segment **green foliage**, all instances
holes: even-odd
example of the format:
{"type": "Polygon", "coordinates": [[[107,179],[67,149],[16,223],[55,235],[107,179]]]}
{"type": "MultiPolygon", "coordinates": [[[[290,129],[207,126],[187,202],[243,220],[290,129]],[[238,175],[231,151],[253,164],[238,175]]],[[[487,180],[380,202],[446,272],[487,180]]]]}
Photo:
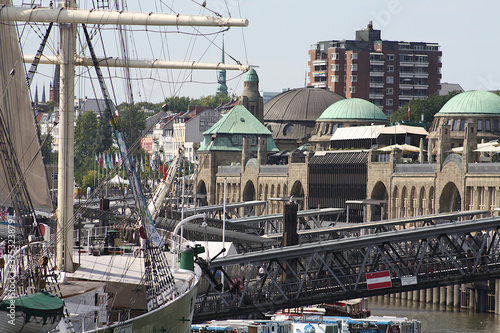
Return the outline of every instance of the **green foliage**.
{"type": "Polygon", "coordinates": [[[174,112],[174,113],[183,112],[187,111],[189,105],[193,105],[192,100],[190,97],[183,97],[173,96],[175,97],[170,97],[165,99],[165,102],[168,106],[168,110],[174,112]]]}
{"type": "Polygon", "coordinates": [[[43,162],[43,163],[47,165],[49,164],[53,164],[57,163],[57,154],[52,150],[54,142],[53,136],[50,133],[46,135],[40,135],[40,131],[38,126],[37,131],[40,143],[43,162]]]}
{"type": "Polygon", "coordinates": [[[99,151],[100,147],[99,137],[101,136],[99,122],[95,113],[93,112],[86,112],[85,114],[77,118],[75,130],[75,145],[74,149],[75,153],[75,177],[78,184],[81,184],[83,176],[87,173],[88,170],[93,170],[95,162],[95,154],[99,151]]]}
{"type": "Polygon", "coordinates": [[[94,170],[90,170],[84,175],[82,179],[81,186],[84,189],[88,189],[86,188],[91,187],[93,190],[95,187],[95,183],[94,185],[95,177],[95,172],[94,170]]]}
{"type": "Polygon", "coordinates": [[[47,109],[48,113],[52,113],[54,111],[54,107],[58,104],[57,103],[53,101],[49,101],[45,104],[47,104],[47,109]]]}
{"type": "MultiPolygon", "coordinates": [[[[434,116],[442,107],[448,100],[460,93],[457,91],[453,91],[445,95],[441,96],[436,93],[424,99],[417,99],[411,100],[410,105],[410,122],[417,122],[421,120],[421,115],[425,116],[424,117],[424,122],[433,122],[434,116]]],[[[399,108],[392,116],[392,122],[407,121],[408,119],[408,103],[399,108]]]]}
{"type": "MultiPolygon", "coordinates": [[[[146,124],[145,123],[146,117],[145,113],[141,109],[141,105],[137,104],[133,105],[131,104],[124,103],[119,106],[120,114],[121,128],[124,133],[126,145],[130,151],[134,145],[138,145],[141,138],[142,133],[145,129],[146,124]]],[[[145,107],[149,109],[154,109],[149,106],[145,107]]]]}
{"type": "Polygon", "coordinates": [[[231,101],[231,97],[227,96],[223,94],[215,94],[217,95],[203,96],[198,99],[192,101],[191,105],[201,106],[216,107],[223,103],[226,103],[231,101]]]}

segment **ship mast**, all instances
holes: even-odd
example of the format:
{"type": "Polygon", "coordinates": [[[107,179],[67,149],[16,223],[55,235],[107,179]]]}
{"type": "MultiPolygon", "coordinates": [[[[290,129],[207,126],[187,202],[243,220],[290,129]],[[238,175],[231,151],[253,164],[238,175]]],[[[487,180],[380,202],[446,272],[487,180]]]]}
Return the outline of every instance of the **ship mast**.
{"type": "MultiPolygon", "coordinates": [[[[59,150],[58,173],[57,246],[56,261],[58,269],[69,272],[74,270],[72,259],[73,244],[74,164],[74,128],[75,114],[74,110],[76,43],[76,29],[78,24],[121,25],[162,26],[201,26],[224,27],[247,27],[248,19],[227,18],[203,16],[193,16],[157,13],[131,13],[112,11],[86,10],[78,10],[76,0],[67,0],[61,3],[62,7],[57,9],[45,8],[30,8],[4,7],[0,10],[0,21],[10,21],[58,23],[60,28],[60,52],[59,59],[51,58],[61,65],[59,116],[59,150]]],[[[151,67],[170,68],[188,68],[242,70],[249,70],[248,66],[237,65],[188,63],[161,62],[161,66],[156,65],[151,67]]],[[[144,67],[145,62],[137,62],[136,67],[144,67]]],[[[107,66],[104,60],[100,66],[107,66]]],[[[130,60],[126,64],[131,65],[130,60]]]]}

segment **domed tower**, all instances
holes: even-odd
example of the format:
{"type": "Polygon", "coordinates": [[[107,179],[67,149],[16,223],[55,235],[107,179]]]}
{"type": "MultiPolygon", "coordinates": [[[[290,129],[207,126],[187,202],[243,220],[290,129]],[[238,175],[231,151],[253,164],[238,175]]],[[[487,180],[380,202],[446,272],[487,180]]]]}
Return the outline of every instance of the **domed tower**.
{"type": "Polygon", "coordinates": [[[252,68],[247,72],[244,83],[244,87],[243,92],[241,96],[239,104],[245,106],[245,108],[251,112],[257,119],[263,123],[263,99],[259,92],[259,79],[256,71],[252,68]]]}
{"type": "Polygon", "coordinates": [[[293,150],[307,142],[313,131],[316,119],[322,114],[325,109],[334,103],[345,98],[329,90],[309,87],[289,90],[274,97],[264,104],[264,119],[266,126],[271,129],[276,144],[280,150],[293,150]]]}
{"type": "Polygon", "coordinates": [[[316,121],[316,125],[309,142],[318,150],[323,150],[330,147],[330,139],[337,128],[346,127],[377,125],[389,125],[389,120],[380,108],[371,102],[358,98],[349,98],[337,102],[329,106],[316,121]]]}

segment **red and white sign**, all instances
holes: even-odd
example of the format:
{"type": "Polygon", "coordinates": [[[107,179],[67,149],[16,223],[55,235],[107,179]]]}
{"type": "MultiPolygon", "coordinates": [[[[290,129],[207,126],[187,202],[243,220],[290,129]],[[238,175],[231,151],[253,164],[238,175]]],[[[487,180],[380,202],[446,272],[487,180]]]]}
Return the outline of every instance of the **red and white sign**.
{"type": "Polygon", "coordinates": [[[387,271],[383,271],[371,273],[366,273],[367,288],[370,290],[393,287],[392,286],[392,284],[389,270],[385,270],[387,271]]]}

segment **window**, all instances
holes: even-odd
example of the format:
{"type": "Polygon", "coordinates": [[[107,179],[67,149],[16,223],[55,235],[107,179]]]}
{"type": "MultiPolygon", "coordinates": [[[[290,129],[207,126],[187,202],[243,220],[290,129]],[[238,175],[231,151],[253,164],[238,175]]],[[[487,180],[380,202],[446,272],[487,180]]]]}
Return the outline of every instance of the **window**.
{"type": "Polygon", "coordinates": [[[394,72],[394,66],[392,65],[388,65],[387,68],[387,72],[394,72]]]}
{"type": "Polygon", "coordinates": [[[344,83],[346,83],[346,75],[344,75],[344,83]]]}
{"type": "Polygon", "coordinates": [[[395,83],[394,82],[394,77],[392,76],[387,76],[386,79],[386,83],[391,84],[395,83]]]}
{"type": "Polygon", "coordinates": [[[386,106],[392,106],[393,104],[393,100],[391,99],[386,99],[386,106]]]}
{"type": "Polygon", "coordinates": [[[339,64],[331,64],[331,71],[338,71],[339,69],[339,64]]]}
{"type": "Polygon", "coordinates": [[[358,58],[358,54],[353,52],[352,54],[351,52],[351,59],[353,60],[357,60],[358,58]]]}
{"type": "Polygon", "coordinates": [[[350,78],[350,82],[357,82],[357,75],[351,75],[350,78]]]}
{"type": "Polygon", "coordinates": [[[485,130],[487,131],[491,131],[491,122],[488,118],[486,121],[485,119],[485,130]]]}
{"type": "Polygon", "coordinates": [[[337,53],[332,53],[331,55],[331,59],[334,60],[338,60],[339,58],[339,54],[337,53]]]}
{"type": "Polygon", "coordinates": [[[347,60],[347,53],[344,53],[344,60],[347,60]]]}
{"type": "Polygon", "coordinates": [[[482,131],[483,129],[483,119],[482,121],[481,119],[477,121],[477,129],[478,131],[482,131]]]}
{"type": "Polygon", "coordinates": [[[465,127],[465,119],[462,119],[460,122],[460,129],[458,130],[463,131],[464,131],[465,127]]]}
{"type": "Polygon", "coordinates": [[[343,93],[345,96],[346,90],[346,86],[344,86],[343,89],[343,93]]]}
{"type": "Polygon", "coordinates": [[[394,54],[388,54],[387,57],[387,61],[394,61],[394,54]]]}
{"type": "Polygon", "coordinates": [[[337,75],[331,75],[331,82],[339,82],[339,76],[337,75]]]}
{"type": "Polygon", "coordinates": [[[493,130],[495,131],[499,131],[498,120],[493,120],[493,130]]]}
{"type": "Polygon", "coordinates": [[[454,131],[458,130],[459,126],[459,121],[458,119],[454,119],[453,122],[452,130],[454,131]]]}
{"type": "Polygon", "coordinates": [[[344,65],[344,71],[348,70],[347,69],[347,65],[345,63],[344,65]]]}
{"type": "Polygon", "coordinates": [[[351,71],[357,71],[358,67],[357,64],[351,64],[350,68],[351,66],[351,71]]]}
{"type": "Polygon", "coordinates": [[[355,93],[355,86],[350,86],[349,89],[350,94],[351,93],[355,93]]]}
{"type": "Polygon", "coordinates": [[[393,95],[393,88],[386,88],[386,94],[389,95],[393,95]]]}

